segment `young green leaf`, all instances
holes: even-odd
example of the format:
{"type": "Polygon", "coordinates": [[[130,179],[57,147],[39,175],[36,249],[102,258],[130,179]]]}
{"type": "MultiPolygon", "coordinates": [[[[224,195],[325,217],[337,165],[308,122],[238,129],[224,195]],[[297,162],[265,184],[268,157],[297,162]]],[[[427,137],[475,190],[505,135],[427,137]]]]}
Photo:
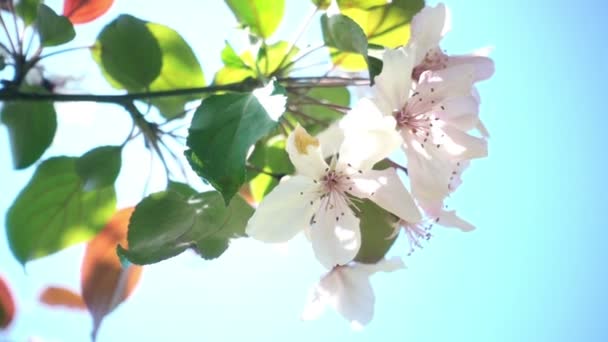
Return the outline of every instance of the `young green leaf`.
{"type": "Polygon", "coordinates": [[[290,104],[289,108],[293,110],[296,117],[300,112],[311,119],[301,118],[302,125],[312,134],[318,134],[323,130],[331,123],[343,117],[342,112],[331,106],[336,106],[348,107],[350,104],[350,92],[344,87],[337,87],[333,88],[317,87],[319,88],[304,89],[290,94],[288,102],[290,104]],[[319,124],[320,121],[325,122],[325,124],[319,124]]]}
{"type": "MultiPolygon", "coordinates": [[[[192,49],[184,39],[174,30],[166,26],[154,23],[147,23],[146,25],[159,44],[162,55],[162,67],[159,76],[150,84],[150,91],[154,91],[173,90],[183,88],[193,88],[205,86],[205,80],[201,66],[192,49]]],[[[188,95],[181,96],[158,98],[152,99],[151,103],[156,106],[164,117],[170,119],[182,114],[186,103],[201,98],[201,95],[188,95]]]]}
{"type": "Polygon", "coordinates": [[[6,225],[10,249],[19,262],[24,263],[53,253],[77,243],[90,239],[103,227],[115,210],[116,200],[114,189],[112,186],[91,191],[83,191],[84,183],[76,171],[77,158],[63,157],[56,157],[45,161],[39,166],[28,185],[24,188],[8,211],[6,225]]]}
{"type": "Polygon", "coordinates": [[[214,191],[188,196],[183,196],[192,191],[185,191],[184,185],[177,184],[179,191],[171,190],[150,195],[139,203],[131,219],[128,236],[129,250],[119,247],[117,252],[136,264],[148,264],[158,262],[176,256],[191,247],[202,256],[207,259],[218,257],[226,249],[231,238],[243,236],[247,221],[254,211],[243,199],[237,196],[232,199],[229,205],[225,206],[221,194],[214,191]]]}
{"type": "Polygon", "coordinates": [[[272,35],[279,25],[283,16],[285,3],[285,0],[275,0],[271,1],[265,0],[225,0],[227,4],[230,8],[238,21],[244,26],[249,28],[252,34],[263,38],[267,38],[272,35]]]}
{"type": "Polygon", "coordinates": [[[18,101],[14,102],[8,102],[3,105],[0,119],[3,124],[7,126],[10,140],[14,167],[17,169],[22,169],[28,167],[38,160],[51,144],[55,135],[57,124],[56,113],[52,102],[25,102],[18,101]]]}
{"type": "Polygon", "coordinates": [[[360,249],[354,260],[361,263],[374,264],[383,259],[388,251],[395,241],[398,235],[390,238],[398,221],[396,217],[383,209],[370,200],[365,199],[356,206],[360,212],[359,216],[362,242],[360,249]]]}
{"type": "Polygon", "coordinates": [[[46,47],[60,45],[71,41],[75,36],[75,31],[71,22],[65,17],[57,14],[49,7],[43,4],[39,4],[36,20],[36,25],[40,38],[41,45],[46,47]]]}
{"type": "Polygon", "coordinates": [[[185,153],[192,167],[197,173],[221,192],[227,204],[231,199],[245,181],[245,162],[248,149],[260,139],[276,127],[276,122],[270,118],[264,108],[252,93],[231,93],[220,95],[214,95],[205,99],[194,115],[190,129],[187,144],[190,149],[185,153]]]}
{"type": "Polygon", "coordinates": [[[333,47],[342,51],[357,53],[366,56],[367,54],[367,38],[364,32],[358,24],[350,18],[341,14],[330,16],[324,14],[321,18],[321,24],[324,41],[327,46],[333,47]]]}
{"type": "Polygon", "coordinates": [[[26,26],[30,26],[35,21],[38,14],[38,8],[42,1],[43,0],[20,0],[15,6],[15,10],[17,14],[23,21],[26,26]]]}
{"type": "Polygon", "coordinates": [[[107,187],[113,185],[119,173],[121,166],[121,147],[117,146],[104,146],[93,149],[82,156],[76,161],[76,171],[81,178],[83,185],[83,190],[88,191],[107,187]]]}
{"type": "MultiPolygon", "coordinates": [[[[391,48],[405,45],[409,39],[409,24],[414,15],[424,7],[424,0],[394,0],[379,6],[350,6],[340,5],[341,13],[347,16],[356,22],[363,30],[367,38],[369,44],[385,46],[391,48]]],[[[364,56],[347,52],[331,51],[332,60],[334,64],[348,70],[362,70],[369,66],[364,56]]]]}
{"type": "Polygon", "coordinates": [[[146,22],[130,15],[121,15],[105,27],[99,34],[95,48],[91,49],[93,58],[100,65],[105,76],[112,86],[119,89],[126,89],[130,91],[140,91],[147,88],[160,75],[162,64],[162,53],[159,43],[148,27],[146,22]]]}

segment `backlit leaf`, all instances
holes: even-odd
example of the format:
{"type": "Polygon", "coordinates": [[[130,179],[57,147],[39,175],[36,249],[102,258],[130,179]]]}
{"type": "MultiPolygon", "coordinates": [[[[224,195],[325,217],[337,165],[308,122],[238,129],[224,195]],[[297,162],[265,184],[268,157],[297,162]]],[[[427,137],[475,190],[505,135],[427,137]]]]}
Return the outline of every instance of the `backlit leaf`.
{"type": "Polygon", "coordinates": [[[265,0],[225,0],[228,5],[237,19],[243,26],[248,27],[253,34],[263,38],[267,38],[272,35],[279,25],[283,16],[285,3],[285,0],[275,0],[271,1],[265,0]]]}
{"type": "Polygon", "coordinates": [[[56,157],[45,161],[39,166],[28,184],[19,195],[7,213],[6,226],[10,249],[19,262],[24,263],[53,253],[77,243],[90,239],[103,227],[114,211],[116,200],[114,188],[110,186],[90,191],[85,191],[83,181],[76,171],[77,158],[63,157],[56,157]]]}
{"type": "Polygon", "coordinates": [[[83,188],[87,191],[107,187],[113,185],[119,173],[121,166],[121,147],[117,146],[103,146],[94,149],[83,155],[76,163],[76,171],[83,181],[83,188]]]}
{"type": "Polygon", "coordinates": [[[221,95],[214,95],[205,99],[194,115],[190,128],[187,144],[190,149],[186,153],[191,166],[199,175],[214,186],[216,190],[221,192],[227,204],[245,181],[245,160],[248,149],[260,139],[276,127],[277,123],[270,118],[264,108],[252,93],[230,93],[221,95]]]}
{"type": "Polygon", "coordinates": [[[10,325],[14,318],[15,314],[15,304],[10,290],[5,280],[0,276],[0,330],[4,330],[10,325]]]}
{"type": "Polygon", "coordinates": [[[241,197],[234,196],[227,208],[224,204],[223,197],[216,191],[193,194],[181,186],[169,185],[169,190],[150,195],[139,203],[131,220],[128,233],[129,249],[118,247],[119,254],[136,264],[148,264],[158,262],[177,255],[189,248],[193,248],[197,253],[206,259],[216,258],[227,248],[230,239],[246,235],[244,232],[247,221],[254,211],[241,197]]]}
{"type": "Polygon", "coordinates": [[[127,208],[117,211],[101,232],[92,240],[88,243],[81,268],[81,288],[82,296],[93,319],[93,338],[94,338],[104,317],[109,314],[131,294],[139,280],[143,267],[132,265],[124,269],[116,253],[116,246],[119,244],[127,246],[127,229],[129,221],[134,209],[127,208]]]}
{"type": "Polygon", "coordinates": [[[86,309],[86,306],[84,302],[82,297],[78,294],[67,288],[57,287],[52,286],[44,289],[39,298],[39,301],[44,304],[53,307],[59,307],[73,309],[86,309]]]}
{"type": "Polygon", "coordinates": [[[49,7],[43,4],[41,4],[38,9],[36,21],[36,27],[40,37],[41,44],[46,47],[60,45],[71,41],[75,36],[75,31],[71,22],[66,17],[58,15],[49,7]]]}
{"type": "Polygon", "coordinates": [[[359,214],[362,243],[359,251],[354,260],[361,263],[374,264],[383,259],[386,254],[395,241],[397,236],[390,238],[398,221],[397,217],[386,211],[371,201],[366,199],[356,205],[360,212],[359,214]]]}
{"type": "Polygon", "coordinates": [[[55,134],[57,126],[57,121],[55,109],[51,102],[37,101],[26,102],[24,101],[6,102],[2,109],[0,120],[3,124],[7,126],[10,140],[14,167],[17,169],[22,169],[28,167],[38,160],[51,144],[55,134]]]}
{"type": "Polygon", "coordinates": [[[63,15],[69,18],[72,23],[79,24],[87,23],[94,20],[107,12],[113,3],[113,0],[64,0],[63,15]]]}

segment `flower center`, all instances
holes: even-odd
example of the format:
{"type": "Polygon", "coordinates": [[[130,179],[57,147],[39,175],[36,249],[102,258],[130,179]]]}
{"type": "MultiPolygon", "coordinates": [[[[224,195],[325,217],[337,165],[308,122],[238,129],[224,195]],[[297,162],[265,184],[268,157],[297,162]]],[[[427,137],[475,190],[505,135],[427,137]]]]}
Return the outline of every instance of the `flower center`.
{"type": "Polygon", "coordinates": [[[448,59],[449,57],[442,51],[438,48],[433,48],[426,53],[425,57],[421,63],[412,70],[412,77],[415,81],[419,80],[422,73],[428,70],[441,70],[447,68],[448,59]]]}

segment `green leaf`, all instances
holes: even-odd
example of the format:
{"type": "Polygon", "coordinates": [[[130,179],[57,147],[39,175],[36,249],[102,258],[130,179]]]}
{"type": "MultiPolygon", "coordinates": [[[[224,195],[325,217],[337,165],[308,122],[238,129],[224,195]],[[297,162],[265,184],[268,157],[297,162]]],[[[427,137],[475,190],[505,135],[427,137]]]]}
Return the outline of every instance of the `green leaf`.
{"type": "MultiPolygon", "coordinates": [[[[300,49],[294,46],[289,52],[290,46],[289,42],[284,41],[280,41],[274,44],[263,46],[259,49],[257,63],[258,67],[262,74],[266,76],[274,75],[274,73],[289,63],[296,56],[300,49]]],[[[285,70],[281,73],[275,76],[281,76],[285,74],[285,70]]]]}
{"type": "MultiPolygon", "coordinates": [[[[182,37],[174,30],[166,26],[153,23],[147,23],[146,25],[159,44],[162,55],[162,67],[160,73],[150,86],[150,91],[158,91],[201,87],[205,86],[205,81],[202,69],[192,49],[182,37]]],[[[187,95],[180,96],[157,98],[151,100],[151,103],[156,106],[164,117],[170,119],[182,114],[186,103],[195,100],[200,99],[201,95],[187,95]]]]}
{"type": "Polygon", "coordinates": [[[265,0],[226,0],[227,5],[229,6],[236,18],[242,25],[249,28],[251,33],[262,38],[267,38],[272,35],[279,25],[283,16],[285,3],[285,0],[275,0],[271,1],[265,0]]]}
{"type": "Polygon", "coordinates": [[[347,52],[352,52],[363,55],[367,55],[367,38],[364,32],[358,24],[350,18],[341,14],[330,16],[324,14],[321,18],[321,24],[324,41],[326,45],[347,52]]]}
{"type": "Polygon", "coordinates": [[[43,4],[39,4],[36,20],[36,26],[40,37],[41,45],[46,47],[60,45],[71,41],[75,36],[75,31],[72,23],[64,16],[58,15],[49,7],[43,4]]]}
{"type": "Polygon", "coordinates": [[[20,263],[24,264],[28,261],[46,256],[80,242],[86,241],[96,235],[104,226],[115,211],[116,199],[113,186],[91,191],[84,191],[83,187],[84,183],[76,171],[77,158],[63,157],[56,157],[46,161],[39,166],[29,183],[22,191],[8,211],[6,224],[9,243],[12,252],[20,263]]]}
{"type": "Polygon", "coordinates": [[[119,254],[136,264],[149,264],[161,261],[175,256],[192,247],[202,256],[207,259],[216,258],[225,251],[231,238],[243,236],[246,224],[253,211],[239,196],[233,198],[227,208],[224,204],[221,194],[214,191],[191,195],[194,190],[188,190],[184,184],[174,183],[168,191],[157,193],[149,196],[140,202],[135,209],[130,222],[128,236],[129,250],[118,249],[119,254]]]}
{"type": "Polygon", "coordinates": [[[98,36],[96,45],[92,52],[93,59],[101,66],[104,75],[110,84],[116,88],[132,91],[140,91],[147,88],[160,75],[162,64],[162,52],[159,43],[148,27],[146,22],[130,15],[121,15],[105,27],[98,36]]]}
{"type": "Polygon", "coordinates": [[[117,146],[102,146],[94,149],[88,152],[78,159],[76,163],[76,171],[80,177],[83,183],[83,190],[89,191],[112,186],[118,176],[121,166],[121,147],[117,146]]]}
{"type": "Polygon", "coordinates": [[[7,126],[10,140],[14,167],[17,169],[22,169],[31,165],[39,159],[46,150],[52,143],[57,127],[57,121],[55,109],[51,102],[41,101],[37,102],[33,101],[27,102],[16,101],[5,103],[2,109],[0,121],[7,126]]]}
{"type": "MultiPolygon", "coordinates": [[[[294,168],[285,149],[286,142],[284,137],[280,136],[276,136],[266,141],[261,141],[257,143],[253,152],[249,158],[249,163],[259,169],[270,173],[282,175],[293,174],[294,168]]],[[[262,172],[251,171],[253,175],[249,183],[251,195],[255,201],[259,203],[278,183],[278,179],[262,172]]]]}
{"type": "Polygon", "coordinates": [[[42,1],[43,0],[20,0],[15,6],[15,10],[17,14],[24,22],[26,26],[30,26],[35,20],[38,14],[38,8],[42,1]]]}
{"type": "MultiPolygon", "coordinates": [[[[368,43],[393,48],[404,45],[408,42],[410,34],[409,24],[414,15],[420,11],[424,6],[424,0],[394,0],[386,5],[367,8],[355,6],[349,7],[341,6],[341,12],[355,21],[363,30],[368,39],[368,43]]],[[[350,53],[343,53],[335,51],[331,51],[333,63],[347,70],[361,70],[367,68],[367,63],[364,57],[350,53]]]]}
{"type": "Polygon", "coordinates": [[[276,127],[276,122],[270,119],[264,108],[251,93],[231,93],[220,95],[214,95],[205,99],[194,115],[190,128],[187,143],[190,150],[186,151],[186,155],[193,169],[202,177],[214,186],[216,190],[221,192],[227,204],[245,181],[245,162],[248,149],[260,139],[276,127]]]}
{"type": "Polygon", "coordinates": [[[382,70],[383,64],[382,60],[371,56],[367,56],[368,60],[370,78],[371,82],[371,86],[372,84],[373,86],[375,77],[380,74],[382,70]]]}
{"type": "Polygon", "coordinates": [[[397,238],[397,234],[393,238],[389,238],[392,234],[398,222],[398,218],[380,207],[368,199],[366,199],[356,205],[360,212],[359,215],[362,243],[359,251],[354,260],[361,263],[374,264],[383,259],[386,254],[397,238]]]}
{"type": "Polygon", "coordinates": [[[243,68],[249,68],[249,66],[237,53],[234,49],[229,43],[228,41],[225,41],[225,46],[221,53],[221,57],[222,61],[226,67],[243,68]]]}

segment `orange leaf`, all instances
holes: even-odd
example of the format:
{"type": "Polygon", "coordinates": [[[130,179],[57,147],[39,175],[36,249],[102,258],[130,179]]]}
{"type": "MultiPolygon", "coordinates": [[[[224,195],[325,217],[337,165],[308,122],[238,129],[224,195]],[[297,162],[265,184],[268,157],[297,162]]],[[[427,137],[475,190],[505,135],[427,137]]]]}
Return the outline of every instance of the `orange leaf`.
{"type": "Polygon", "coordinates": [[[42,293],[39,298],[40,302],[50,306],[57,307],[66,307],[72,309],[86,309],[86,306],[84,302],[82,297],[78,294],[68,289],[59,287],[51,287],[46,288],[42,293]]]}
{"type": "Polygon", "coordinates": [[[113,0],[65,0],[63,11],[63,15],[69,18],[70,21],[74,24],[80,24],[87,23],[94,20],[107,12],[113,3],[113,0]]]}
{"type": "Polygon", "coordinates": [[[87,307],[93,318],[93,337],[95,336],[103,318],[113,310],[130,295],[141,275],[142,270],[141,266],[130,265],[127,269],[123,269],[116,253],[116,244],[127,245],[126,237],[129,220],[135,208],[129,208],[117,211],[102,231],[92,240],[88,243],[81,268],[81,292],[87,307]]]}
{"type": "Polygon", "coordinates": [[[14,317],[15,313],[15,304],[12,296],[7,284],[4,279],[0,276],[0,330],[6,329],[12,321],[14,317]]]}

